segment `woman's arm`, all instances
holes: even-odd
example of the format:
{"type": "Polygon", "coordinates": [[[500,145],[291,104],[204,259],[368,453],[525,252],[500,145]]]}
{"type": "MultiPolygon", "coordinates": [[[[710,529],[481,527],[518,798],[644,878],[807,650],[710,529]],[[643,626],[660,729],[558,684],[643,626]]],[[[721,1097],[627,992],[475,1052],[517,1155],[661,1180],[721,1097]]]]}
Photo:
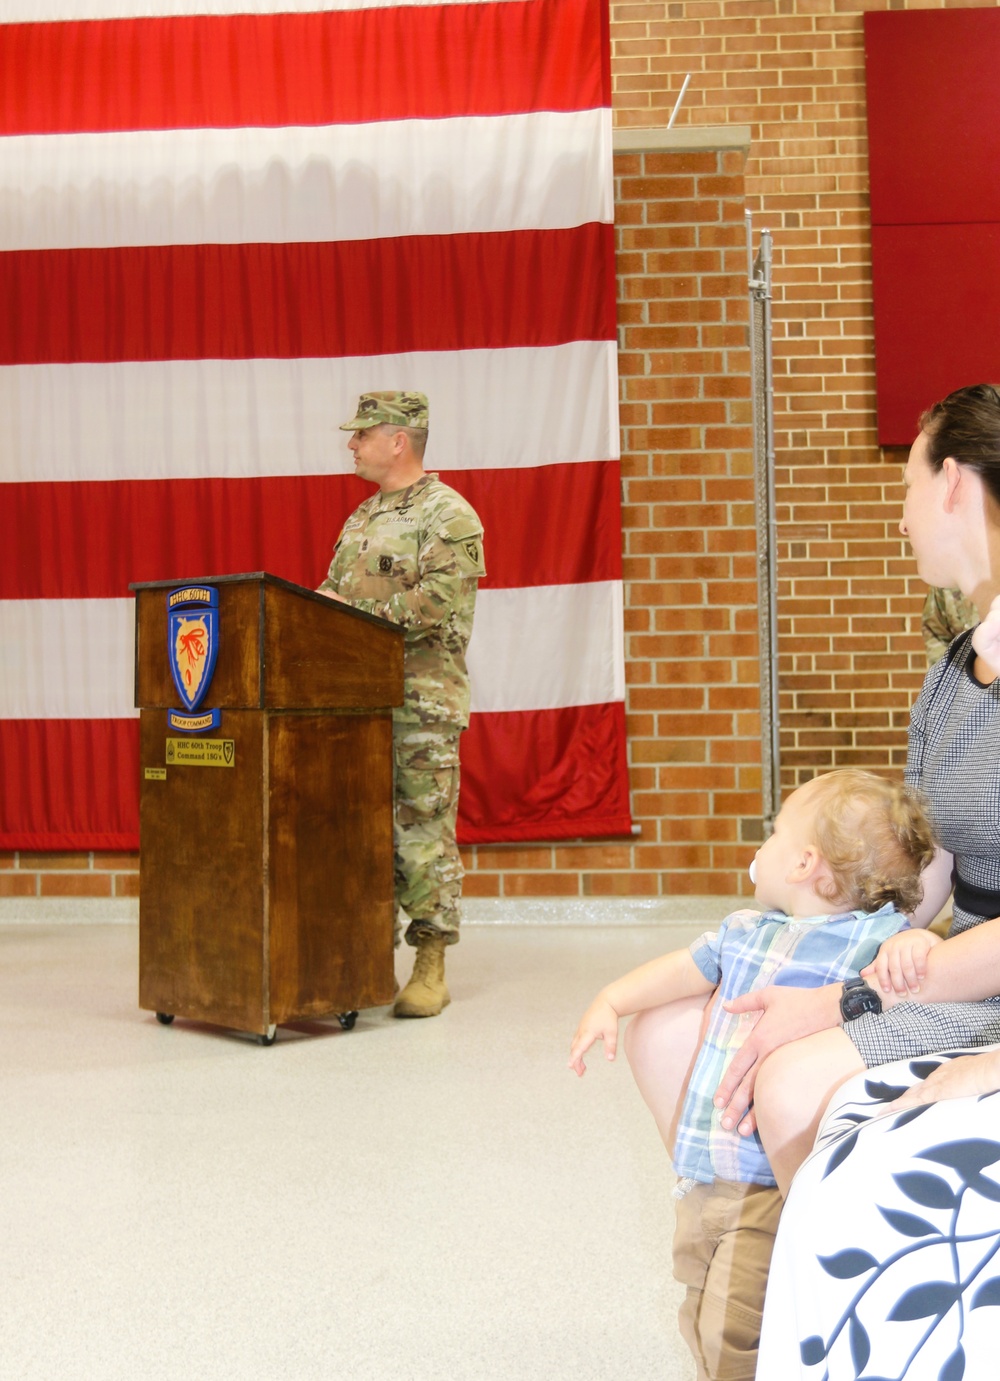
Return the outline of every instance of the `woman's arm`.
{"type": "Polygon", "coordinates": [[[604,1041],[606,1059],[613,1060],[616,1052],[619,1019],[681,998],[710,993],[715,986],[701,972],[687,949],[671,952],[632,971],[604,988],[584,1014],[572,1041],[569,1066],[582,1076],[585,1071],[583,1056],[597,1039],[604,1041]]]}
{"type": "MultiPolygon", "coordinates": [[[[935,946],[926,956],[927,975],[921,984],[918,1000],[922,1003],[973,1001],[1000,995],[1000,918],[983,922],[935,946]]],[[[882,994],[883,1007],[891,1007],[901,1001],[914,1000],[908,995],[882,994]]]]}
{"type": "MultiPolygon", "coordinates": [[[[714,1100],[717,1107],[731,1110],[721,1119],[724,1127],[735,1125],[744,1109],[752,1103],[754,1082],[761,1061],[783,1044],[843,1024],[839,1006],[843,988],[840,983],[806,990],[772,986],[736,998],[724,1004],[727,1010],[738,1013],[759,1012],[763,1014],[731,1061],[714,1100]]],[[[932,948],[926,957],[927,972],[918,997],[920,1003],[974,1001],[1000,995],[1000,917],[980,924],[932,948]]],[[[888,1009],[900,1002],[914,1000],[910,994],[882,993],[883,1008],[888,1009]]]]}
{"type": "Polygon", "coordinates": [[[923,894],[921,902],[910,918],[910,927],[887,939],[880,948],[875,960],[860,973],[887,994],[891,992],[916,994],[920,992],[927,971],[926,962],[928,950],[940,943],[940,938],[926,929],[938,914],[952,888],[953,855],[938,847],[931,862],[921,875],[923,894]]]}
{"type": "Polygon", "coordinates": [[[910,917],[911,926],[925,928],[934,920],[945,904],[952,890],[952,878],[954,863],[953,855],[939,846],[933,859],[923,872],[921,876],[923,895],[921,902],[910,917]]]}

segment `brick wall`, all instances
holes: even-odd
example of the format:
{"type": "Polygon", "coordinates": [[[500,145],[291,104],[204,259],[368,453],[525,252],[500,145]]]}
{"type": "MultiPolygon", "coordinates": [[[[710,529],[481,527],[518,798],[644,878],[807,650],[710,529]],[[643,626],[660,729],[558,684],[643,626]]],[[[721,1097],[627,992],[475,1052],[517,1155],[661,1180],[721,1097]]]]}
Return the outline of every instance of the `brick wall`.
{"type": "Polygon", "coordinates": [[[51,900],[70,897],[87,898],[133,898],[138,896],[138,854],[92,852],[51,854],[47,853],[0,853],[0,898],[46,898],[51,900]]]}
{"type": "Polygon", "coordinates": [[[786,788],[822,769],[846,763],[897,770],[904,760],[908,710],[925,669],[918,617],[924,591],[898,529],[903,453],[879,451],[876,436],[862,12],[875,8],[917,8],[899,0],[672,0],[612,6],[618,127],[661,124],[687,73],[693,74],[679,122],[693,127],[746,121],[753,138],[746,173],[748,203],[757,225],[774,231],[776,419],[782,780],[786,788]]]}
{"type": "MultiPolygon", "coordinates": [[[[751,506],[741,178],[757,226],[774,232],[779,621],[783,780],[786,787],[832,764],[899,766],[904,755],[907,712],[924,668],[917,623],[923,590],[898,531],[901,454],[882,455],[876,445],[862,33],[863,8],[907,8],[900,0],[665,0],[620,4],[612,3],[614,105],[617,134],[664,126],[686,72],[693,75],[677,125],[692,138],[709,126],[750,126],[749,158],[731,148],[621,154],[617,157],[628,699],[633,804],[640,840],[470,850],[467,888],[470,896],[560,896],[737,892],[760,818],[754,549],[751,506]]],[[[129,895],[135,860],[103,856],[51,859],[0,857],[0,893],[129,895]]]]}

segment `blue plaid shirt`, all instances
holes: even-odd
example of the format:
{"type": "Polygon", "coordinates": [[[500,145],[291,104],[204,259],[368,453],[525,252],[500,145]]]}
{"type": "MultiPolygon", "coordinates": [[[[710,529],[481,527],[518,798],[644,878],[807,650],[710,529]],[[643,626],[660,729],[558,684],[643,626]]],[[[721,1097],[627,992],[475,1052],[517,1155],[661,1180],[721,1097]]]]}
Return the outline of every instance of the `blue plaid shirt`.
{"type": "Polygon", "coordinates": [[[749,1033],[751,1019],[725,1012],[722,1001],[771,985],[810,988],[844,980],[871,962],[885,939],[908,926],[907,919],[888,904],[875,913],[856,912],[794,920],[781,912],[737,911],[727,916],[718,932],[707,932],[689,947],[698,969],[719,991],[710,1018],[709,1029],[695,1063],[681,1115],[673,1162],[678,1176],[709,1184],[715,1179],[774,1186],[775,1181],[757,1132],[748,1138],[720,1127],[721,1110],[714,1108],[713,1099],[730,1059],[749,1033]]]}

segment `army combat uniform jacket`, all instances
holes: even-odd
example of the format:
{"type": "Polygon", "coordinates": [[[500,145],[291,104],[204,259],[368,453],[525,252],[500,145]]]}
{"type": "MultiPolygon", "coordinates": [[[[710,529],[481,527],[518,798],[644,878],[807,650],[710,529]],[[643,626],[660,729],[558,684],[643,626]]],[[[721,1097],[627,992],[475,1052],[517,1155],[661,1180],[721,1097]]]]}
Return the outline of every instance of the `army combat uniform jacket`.
{"type": "Polygon", "coordinates": [[[468,725],[470,693],[465,653],[471,636],[478,578],[485,574],[481,520],[465,499],[430,472],[408,488],[389,494],[378,492],[359,506],[346,522],[338,538],[326,580],[318,588],[334,590],[356,608],[382,617],[404,629],[404,706],[393,711],[396,726],[444,723],[460,731],[468,725]]]}

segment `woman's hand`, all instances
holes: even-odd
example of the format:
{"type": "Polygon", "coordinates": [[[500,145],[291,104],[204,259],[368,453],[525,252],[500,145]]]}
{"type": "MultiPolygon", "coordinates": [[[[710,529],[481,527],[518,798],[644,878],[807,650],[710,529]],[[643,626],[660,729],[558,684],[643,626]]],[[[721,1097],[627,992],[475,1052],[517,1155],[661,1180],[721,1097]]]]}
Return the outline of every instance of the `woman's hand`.
{"type": "Polygon", "coordinates": [[[582,1077],[586,1070],[583,1056],[598,1038],[603,1041],[606,1059],[614,1060],[617,1048],[619,1016],[604,995],[600,993],[585,1013],[578,1027],[571,1044],[569,1067],[582,1077]]]}
{"type": "Polygon", "coordinates": [[[972,637],[972,644],[975,651],[995,675],[1000,676],[1000,596],[996,596],[992,602],[986,617],[976,628],[972,637]]]}
{"type": "Polygon", "coordinates": [[[946,1099],[979,1096],[1000,1090],[1000,1049],[994,1049],[983,1053],[946,1060],[925,1080],[915,1085],[888,1107],[887,1111],[896,1112],[946,1099]]]}
{"type": "Polygon", "coordinates": [[[773,985],[735,998],[723,1004],[727,1011],[740,1014],[761,1013],[760,1017],[732,1059],[714,1098],[715,1108],[724,1109],[720,1124],[728,1130],[738,1125],[740,1135],[750,1136],[757,1126],[751,1106],[756,1075],[762,1061],[781,1045],[841,1024],[840,1011],[841,984],[833,984],[817,989],[805,989],[773,985]]]}
{"type": "Polygon", "coordinates": [[[884,941],[874,961],[861,970],[861,977],[876,980],[885,995],[893,992],[902,996],[918,993],[927,973],[926,957],[930,949],[941,942],[941,938],[925,929],[908,929],[895,934],[884,941]]]}

